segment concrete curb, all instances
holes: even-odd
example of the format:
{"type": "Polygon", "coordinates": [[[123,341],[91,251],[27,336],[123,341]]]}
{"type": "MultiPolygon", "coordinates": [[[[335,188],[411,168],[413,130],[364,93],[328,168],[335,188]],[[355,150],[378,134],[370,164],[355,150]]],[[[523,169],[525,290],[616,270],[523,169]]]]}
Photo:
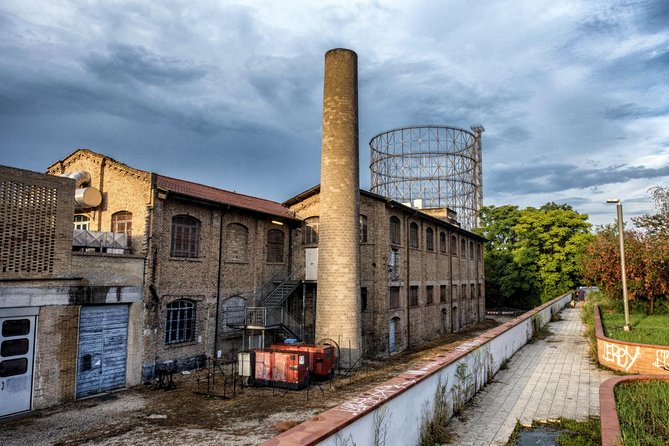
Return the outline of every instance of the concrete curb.
{"type": "Polygon", "coordinates": [[[602,446],[622,446],[622,441],[621,430],[618,416],[617,414],[614,390],[616,385],[622,382],[630,381],[653,380],[669,380],[669,377],[653,375],[632,375],[612,378],[602,383],[599,390],[600,406],[600,413],[602,440],[602,446]]]}

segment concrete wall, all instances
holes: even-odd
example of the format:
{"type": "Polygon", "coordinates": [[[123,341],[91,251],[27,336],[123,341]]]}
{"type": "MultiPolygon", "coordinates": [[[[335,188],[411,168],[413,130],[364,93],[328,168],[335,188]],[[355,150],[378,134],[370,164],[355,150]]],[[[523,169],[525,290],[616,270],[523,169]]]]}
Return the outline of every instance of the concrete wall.
{"type": "Polygon", "coordinates": [[[601,365],[620,372],[631,374],[669,375],[669,346],[643,344],[618,340],[609,338],[604,335],[601,319],[600,308],[596,304],[594,314],[595,331],[597,342],[597,348],[598,360],[601,365]]]}
{"type": "Polygon", "coordinates": [[[501,365],[532,338],[536,331],[551,320],[552,316],[562,310],[572,298],[570,293],[551,301],[479,336],[461,345],[453,352],[419,365],[392,379],[365,392],[360,396],[329,410],[302,424],[262,444],[265,445],[321,445],[334,446],[346,442],[364,445],[372,444],[376,419],[387,420],[386,438],[392,438],[393,444],[417,444],[423,413],[432,413],[435,394],[440,385],[445,387],[449,408],[452,414],[454,405],[464,404],[500,369],[501,365]]]}

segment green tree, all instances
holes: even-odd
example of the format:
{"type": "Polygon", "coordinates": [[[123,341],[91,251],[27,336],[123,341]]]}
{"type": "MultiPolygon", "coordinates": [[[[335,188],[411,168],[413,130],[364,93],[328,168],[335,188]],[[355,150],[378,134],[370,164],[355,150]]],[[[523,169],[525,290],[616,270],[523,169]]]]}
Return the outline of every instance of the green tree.
{"type": "Polygon", "coordinates": [[[517,206],[487,206],[482,208],[480,214],[482,225],[476,232],[487,239],[485,255],[486,290],[486,302],[489,307],[504,306],[519,308],[531,308],[573,288],[579,282],[581,271],[579,251],[589,236],[590,225],[587,221],[587,215],[580,214],[565,204],[548,203],[542,207],[519,210],[517,206]]]}

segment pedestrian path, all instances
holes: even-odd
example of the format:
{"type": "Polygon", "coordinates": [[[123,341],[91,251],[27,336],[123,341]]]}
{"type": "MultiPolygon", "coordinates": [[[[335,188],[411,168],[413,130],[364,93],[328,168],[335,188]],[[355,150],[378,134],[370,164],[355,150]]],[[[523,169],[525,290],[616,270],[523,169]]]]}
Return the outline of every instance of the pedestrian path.
{"type": "Polygon", "coordinates": [[[524,425],[530,425],[533,420],[544,421],[561,417],[577,419],[599,416],[599,385],[614,374],[610,372],[598,369],[590,358],[588,342],[583,333],[585,328],[579,317],[579,309],[567,308],[560,313],[561,320],[549,323],[548,328],[551,334],[545,338],[526,345],[509,360],[506,368],[495,375],[493,382],[480,391],[464,410],[462,416],[453,418],[450,425],[456,439],[455,444],[466,446],[499,445],[506,444],[518,420],[524,425]]]}

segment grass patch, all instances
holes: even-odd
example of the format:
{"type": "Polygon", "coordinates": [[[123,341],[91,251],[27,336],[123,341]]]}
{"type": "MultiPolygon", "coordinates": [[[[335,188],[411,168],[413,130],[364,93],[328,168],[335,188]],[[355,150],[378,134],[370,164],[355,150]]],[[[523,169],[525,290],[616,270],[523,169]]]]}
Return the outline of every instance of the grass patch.
{"type": "Polygon", "coordinates": [[[610,338],[624,341],[658,345],[669,345],[669,315],[663,314],[658,314],[648,315],[644,312],[636,310],[629,314],[631,332],[624,332],[624,314],[607,311],[602,311],[603,325],[605,335],[610,338]]]}
{"type": "Polygon", "coordinates": [[[575,420],[571,419],[561,418],[557,420],[549,422],[533,422],[532,427],[528,429],[517,423],[516,427],[507,445],[508,446],[516,446],[523,436],[523,432],[540,430],[560,433],[555,440],[557,445],[566,446],[596,446],[601,445],[601,430],[600,421],[597,417],[582,421],[575,420]]]}
{"type": "Polygon", "coordinates": [[[646,380],[619,383],[615,388],[616,407],[619,417],[624,445],[669,445],[669,412],[667,408],[669,404],[669,381],[659,380],[646,380]]]}
{"type": "Polygon", "coordinates": [[[630,303],[630,320],[631,332],[624,332],[624,310],[621,299],[613,300],[602,293],[591,293],[581,309],[581,319],[586,324],[587,330],[586,334],[589,339],[596,358],[596,342],[594,328],[594,303],[599,304],[601,311],[603,329],[607,337],[614,339],[645,344],[662,345],[669,345],[669,311],[663,306],[658,305],[656,312],[652,315],[647,315],[644,306],[637,305],[634,301],[630,303]]]}

